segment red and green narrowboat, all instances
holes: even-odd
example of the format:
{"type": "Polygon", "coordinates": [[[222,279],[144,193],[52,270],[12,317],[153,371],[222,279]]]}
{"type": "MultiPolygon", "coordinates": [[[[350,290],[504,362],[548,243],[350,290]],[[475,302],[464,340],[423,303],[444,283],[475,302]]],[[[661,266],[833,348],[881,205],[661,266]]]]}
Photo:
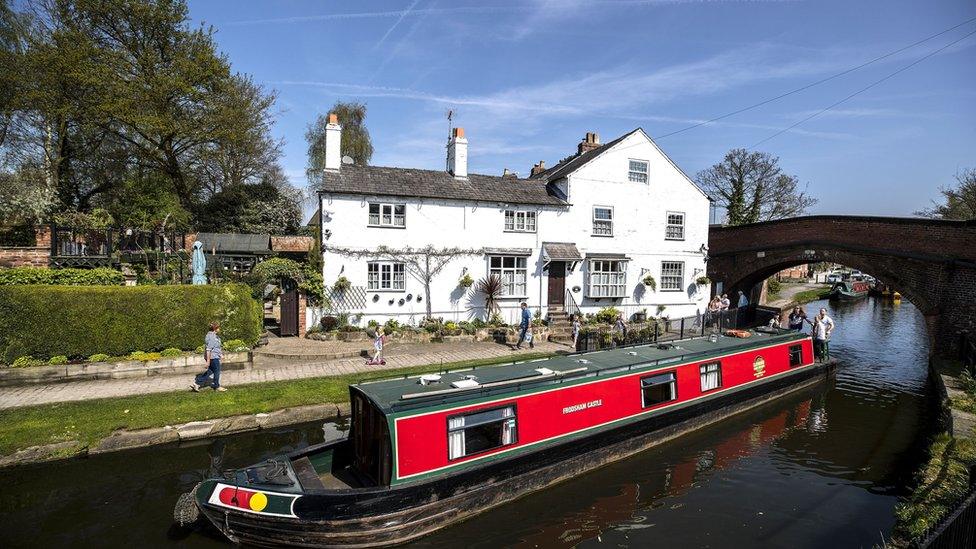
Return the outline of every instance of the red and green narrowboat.
{"type": "Polygon", "coordinates": [[[351,428],[348,437],[282,456],[202,482],[194,492],[196,507],[231,541],[257,546],[354,547],[391,545],[411,540],[533,491],[573,477],[800,388],[819,382],[832,366],[814,362],[810,337],[778,329],[761,329],[744,337],[700,337],[656,345],[643,345],[436,374],[351,384],[351,428]]]}
{"type": "Polygon", "coordinates": [[[849,300],[856,300],[868,296],[872,285],[868,282],[863,280],[852,280],[835,283],[830,294],[830,299],[849,300]]]}

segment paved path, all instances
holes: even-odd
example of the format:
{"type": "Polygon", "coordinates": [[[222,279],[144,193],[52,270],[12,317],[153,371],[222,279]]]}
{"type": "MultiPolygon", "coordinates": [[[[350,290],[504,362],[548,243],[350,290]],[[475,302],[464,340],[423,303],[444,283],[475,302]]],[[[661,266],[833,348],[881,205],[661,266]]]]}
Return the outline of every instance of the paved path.
{"type": "Polygon", "coordinates": [[[823,289],[826,285],[813,283],[804,283],[792,284],[782,284],[781,290],[774,300],[768,302],[767,305],[775,307],[783,307],[791,304],[795,295],[801,292],[813,289],[823,289]]]}
{"type": "MultiPolygon", "coordinates": [[[[233,392],[233,385],[250,383],[331,376],[440,363],[446,363],[500,356],[516,357],[531,352],[546,352],[569,351],[566,345],[545,342],[537,345],[534,350],[513,351],[507,346],[494,343],[448,343],[391,345],[388,349],[386,367],[366,366],[362,358],[344,358],[329,360],[303,361],[282,360],[260,367],[222,372],[221,383],[233,392]]],[[[189,376],[154,376],[150,377],[69,382],[0,388],[0,409],[4,409],[32,405],[187,390],[192,380],[189,376]]]]}

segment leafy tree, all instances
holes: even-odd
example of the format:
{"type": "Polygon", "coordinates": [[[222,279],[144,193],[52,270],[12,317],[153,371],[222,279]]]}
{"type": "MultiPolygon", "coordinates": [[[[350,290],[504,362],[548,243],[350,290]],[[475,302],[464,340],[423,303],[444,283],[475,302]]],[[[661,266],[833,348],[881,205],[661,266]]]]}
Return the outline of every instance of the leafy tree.
{"type": "Polygon", "coordinates": [[[201,206],[197,224],[198,230],[206,232],[232,232],[266,234],[296,234],[302,222],[302,212],[297,202],[276,186],[267,182],[257,184],[234,186],[216,193],[205,203],[201,206]]]}
{"type": "Polygon", "coordinates": [[[933,201],[933,207],[914,212],[919,216],[944,219],[967,220],[976,218],[976,168],[970,168],[956,174],[955,178],[957,182],[956,187],[940,187],[943,203],[933,201]]]}
{"type": "Polygon", "coordinates": [[[817,203],[817,199],[811,197],[801,190],[798,177],[783,173],[778,158],[768,153],[734,148],[728,152],[722,162],[698,173],[696,177],[697,182],[709,196],[727,211],[727,224],[738,225],[791,217],[801,214],[817,203]]]}
{"type": "MultiPolygon", "coordinates": [[[[343,130],[340,145],[340,154],[344,156],[350,156],[357,165],[368,165],[374,151],[370,136],[365,124],[367,109],[366,104],[355,102],[340,102],[335,103],[329,112],[336,114],[343,130]]],[[[322,175],[325,165],[325,138],[328,121],[327,115],[319,115],[309,127],[305,136],[308,143],[308,162],[306,172],[309,182],[314,185],[320,184],[322,175]]]]}

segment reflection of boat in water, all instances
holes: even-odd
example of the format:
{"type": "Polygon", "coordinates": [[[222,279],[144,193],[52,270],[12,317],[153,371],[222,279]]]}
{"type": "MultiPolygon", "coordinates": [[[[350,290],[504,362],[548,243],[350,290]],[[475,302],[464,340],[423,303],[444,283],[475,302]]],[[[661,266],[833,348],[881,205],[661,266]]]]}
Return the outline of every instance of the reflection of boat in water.
{"type": "Polygon", "coordinates": [[[232,541],[262,546],[281,545],[336,547],[389,545],[405,542],[520,496],[628,456],[771,399],[819,382],[831,365],[813,363],[811,338],[794,332],[766,330],[744,338],[694,338],[660,346],[636,346],[477,369],[362,383],[350,386],[353,424],[349,438],[315,446],[204,481],[194,491],[195,506],[232,541]]]}
{"type": "Polygon", "coordinates": [[[854,300],[863,298],[867,296],[871,287],[868,282],[861,280],[852,280],[835,283],[830,294],[830,299],[849,300],[854,300]]]}

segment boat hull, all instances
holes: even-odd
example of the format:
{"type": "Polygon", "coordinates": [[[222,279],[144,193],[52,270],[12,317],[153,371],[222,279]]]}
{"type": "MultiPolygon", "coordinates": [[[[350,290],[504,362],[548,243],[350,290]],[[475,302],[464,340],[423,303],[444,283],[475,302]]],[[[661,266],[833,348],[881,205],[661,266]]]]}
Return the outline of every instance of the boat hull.
{"type": "Polygon", "coordinates": [[[816,363],[773,378],[596,434],[568,440],[527,455],[501,460],[484,467],[429,481],[378,489],[358,490],[353,493],[325,492],[302,495],[294,504],[295,518],[267,516],[209,505],[205,502],[216,481],[206,481],[196,499],[202,513],[232,541],[260,546],[339,547],[368,547],[394,545],[412,540],[514,499],[637,453],[707,425],[758,406],[789,393],[821,382],[833,370],[833,363],[816,363]]]}

